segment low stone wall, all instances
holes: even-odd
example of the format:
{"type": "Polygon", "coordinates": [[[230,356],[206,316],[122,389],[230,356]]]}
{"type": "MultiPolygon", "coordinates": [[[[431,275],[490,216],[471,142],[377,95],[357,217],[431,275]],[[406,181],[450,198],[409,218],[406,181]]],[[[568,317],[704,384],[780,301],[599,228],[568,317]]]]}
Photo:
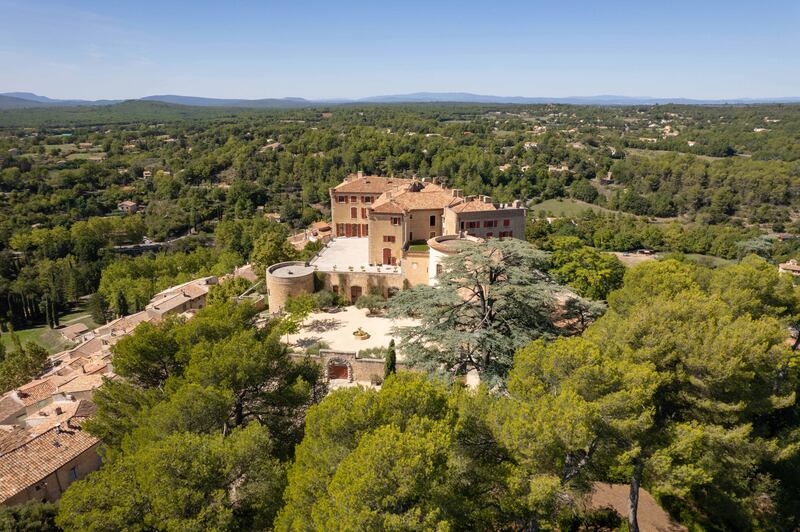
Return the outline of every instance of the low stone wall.
{"type": "Polygon", "coordinates": [[[354,303],[358,296],[375,292],[387,297],[391,296],[394,291],[398,291],[404,289],[403,276],[398,274],[378,273],[349,271],[345,272],[317,272],[318,276],[322,278],[324,289],[336,292],[349,302],[354,303]]]}
{"type": "MultiPolygon", "coordinates": [[[[356,352],[348,351],[320,350],[320,356],[297,354],[290,355],[293,360],[311,360],[320,364],[324,369],[324,377],[327,381],[340,379],[352,382],[356,381],[369,382],[382,381],[384,372],[384,359],[358,358],[356,352]]],[[[397,362],[398,371],[408,370],[403,363],[397,362]]]]}

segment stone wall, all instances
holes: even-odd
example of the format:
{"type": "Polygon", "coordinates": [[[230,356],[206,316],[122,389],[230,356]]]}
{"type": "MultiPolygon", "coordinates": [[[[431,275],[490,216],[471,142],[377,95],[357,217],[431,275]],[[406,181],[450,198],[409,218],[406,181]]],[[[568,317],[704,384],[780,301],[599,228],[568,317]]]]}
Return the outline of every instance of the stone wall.
{"type": "Polygon", "coordinates": [[[317,272],[318,276],[322,277],[325,289],[339,294],[349,302],[354,303],[352,294],[359,292],[352,287],[359,287],[361,295],[375,292],[381,294],[385,297],[389,297],[394,291],[402,290],[404,286],[403,275],[396,273],[373,273],[354,271],[347,271],[343,272],[317,272]]]}
{"type": "Polygon", "coordinates": [[[429,284],[429,252],[416,252],[406,251],[404,259],[402,263],[402,269],[404,278],[407,282],[408,286],[415,286],[421,284],[429,284]]]}
{"type": "MultiPolygon", "coordinates": [[[[356,352],[348,351],[320,350],[320,356],[292,354],[291,358],[298,361],[305,360],[311,360],[323,366],[323,375],[326,381],[330,380],[330,375],[337,373],[331,366],[347,366],[347,382],[382,382],[384,371],[384,359],[358,358],[356,352]]],[[[397,366],[398,371],[408,371],[404,364],[398,361],[397,366]]]]}

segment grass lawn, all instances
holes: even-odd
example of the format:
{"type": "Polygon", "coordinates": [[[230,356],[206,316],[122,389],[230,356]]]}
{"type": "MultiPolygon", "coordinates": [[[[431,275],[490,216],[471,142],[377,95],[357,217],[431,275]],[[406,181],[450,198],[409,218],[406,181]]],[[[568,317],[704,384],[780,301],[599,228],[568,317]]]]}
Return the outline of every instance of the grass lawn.
{"type": "Polygon", "coordinates": [[[568,198],[557,198],[555,199],[550,199],[529,207],[530,211],[541,213],[547,212],[557,216],[571,217],[576,216],[588,210],[591,210],[598,213],[610,213],[617,212],[602,207],[581,201],[568,198]]]}
{"type": "Polygon", "coordinates": [[[96,158],[98,157],[102,159],[106,158],[106,154],[102,152],[83,152],[79,153],[72,153],[67,155],[66,159],[68,160],[87,159],[96,158]]]}
{"type": "MultiPolygon", "coordinates": [[[[51,353],[56,353],[67,347],[68,342],[66,342],[57,329],[53,330],[43,324],[37,326],[15,331],[22,343],[33,342],[37,343],[46,349],[51,353]]],[[[62,327],[76,323],[83,323],[92,330],[98,326],[92,319],[84,305],[79,305],[68,313],[60,316],[60,324],[62,327]]],[[[12,344],[10,335],[4,333],[0,338],[0,342],[9,348],[12,344]]]]}
{"type": "Polygon", "coordinates": [[[625,152],[630,155],[635,155],[645,157],[656,157],[669,154],[680,154],[686,156],[692,155],[696,158],[711,161],[724,159],[724,157],[717,157],[677,151],[665,150],[652,150],[636,148],[625,148],[625,152]]]}

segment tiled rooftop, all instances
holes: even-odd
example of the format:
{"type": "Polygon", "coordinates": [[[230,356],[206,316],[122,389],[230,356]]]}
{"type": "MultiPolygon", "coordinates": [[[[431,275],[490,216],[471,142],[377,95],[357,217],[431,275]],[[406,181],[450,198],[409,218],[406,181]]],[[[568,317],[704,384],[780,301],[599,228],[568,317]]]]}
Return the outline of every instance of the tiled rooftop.
{"type": "Polygon", "coordinates": [[[99,443],[98,440],[83,430],[80,425],[83,418],[73,417],[72,419],[29,439],[19,432],[10,435],[15,441],[10,445],[5,445],[0,458],[0,501],[4,501],[31,486],[36,484],[67,463],[99,443]]]}
{"type": "Polygon", "coordinates": [[[332,189],[338,193],[382,193],[400,185],[409,183],[412,180],[406,179],[389,177],[373,176],[351,177],[352,176],[332,189]]]}

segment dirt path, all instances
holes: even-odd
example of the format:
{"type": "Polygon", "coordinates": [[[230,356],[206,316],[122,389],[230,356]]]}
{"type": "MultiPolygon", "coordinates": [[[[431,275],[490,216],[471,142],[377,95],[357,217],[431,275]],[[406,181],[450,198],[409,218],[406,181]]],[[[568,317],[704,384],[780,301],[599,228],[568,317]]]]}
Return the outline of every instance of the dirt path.
{"type": "MultiPolygon", "coordinates": [[[[662,509],[651,495],[642,488],[639,493],[638,519],[641,532],[686,532],[687,528],[672,520],[666,511],[662,509]]],[[[629,486],[625,484],[612,484],[596,482],[593,486],[590,502],[590,508],[597,509],[610,507],[617,511],[625,520],[628,514],[628,506],[629,486]]]]}

